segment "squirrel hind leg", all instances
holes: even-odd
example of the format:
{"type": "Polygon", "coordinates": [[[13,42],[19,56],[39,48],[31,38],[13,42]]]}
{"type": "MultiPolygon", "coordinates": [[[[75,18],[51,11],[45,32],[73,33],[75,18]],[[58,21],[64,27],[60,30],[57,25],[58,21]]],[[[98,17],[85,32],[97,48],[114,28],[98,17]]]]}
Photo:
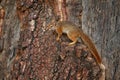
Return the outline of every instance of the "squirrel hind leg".
{"type": "Polygon", "coordinates": [[[70,42],[69,45],[73,45],[74,44],[78,41],[78,37],[76,35],[68,34],[67,35],[70,40],[72,40],[71,44],[70,42]]]}
{"type": "Polygon", "coordinates": [[[71,45],[72,45],[76,43],[77,41],[78,40],[74,41],[68,44],[71,45]]]}

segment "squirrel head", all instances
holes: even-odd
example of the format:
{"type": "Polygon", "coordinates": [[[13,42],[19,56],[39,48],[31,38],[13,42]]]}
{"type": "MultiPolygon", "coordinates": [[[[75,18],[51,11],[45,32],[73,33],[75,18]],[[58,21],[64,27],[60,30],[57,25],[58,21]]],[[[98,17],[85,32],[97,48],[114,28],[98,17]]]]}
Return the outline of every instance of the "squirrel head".
{"type": "Polygon", "coordinates": [[[57,28],[57,24],[58,24],[60,20],[59,16],[55,16],[57,17],[53,17],[53,18],[49,24],[47,25],[47,29],[51,30],[55,30],[57,28]]]}
{"type": "Polygon", "coordinates": [[[56,21],[54,20],[53,20],[47,25],[47,29],[52,30],[54,30],[56,25],[56,21]]]}

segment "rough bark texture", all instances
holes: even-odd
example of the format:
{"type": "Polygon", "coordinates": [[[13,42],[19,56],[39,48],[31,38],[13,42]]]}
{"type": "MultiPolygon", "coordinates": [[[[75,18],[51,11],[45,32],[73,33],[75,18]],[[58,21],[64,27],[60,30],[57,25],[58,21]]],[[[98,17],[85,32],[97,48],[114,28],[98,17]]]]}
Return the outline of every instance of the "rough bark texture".
{"type": "Polygon", "coordinates": [[[97,48],[101,54],[103,61],[106,67],[106,79],[109,80],[119,80],[120,78],[119,74],[120,74],[120,44],[119,46],[120,42],[120,1],[118,0],[88,0],[84,0],[82,1],[83,9],[83,19],[82,17],[83,29],[83,30],[94,38],[91,39],[93,39],[97,46],[97,48]]]}
{"type": "MultiPolygon", "coordinates": [[[[82,43],[78,42],[76,45],[70,46],[66,45],[71,41],[65,36],[67,35],[62,36],[60,43],[56,41],[56,34],[54,31],[50,30],[46,30],[47,26],[50,22],[53,17],[57,15],[56,8],[56,1],[58,0],[1,0],[1,5],[3,5],[5,9],[5,16],[3,25],[2,30],[2,36],[0,39],[0,80],[6,79],[9,80],[98,80],[98,79],[101,75],[101,71],[96,63],[94,59],[90,54],[88,50],[82,46],[86,46],[82,43]]],[[[119,38],[120,32],[120,5],[119,1],[115,0],[109,0],[111,1],[103,0],[66,0],[66,6],[64,5],[66,8],[67,12],[67,19],[78,25],[81,25],[80,15],[81,11],[81,9],[83,10],[82,17],[82,25],[83,31],[87,33],[92,39],[95,43],[99,52],[101,52],[101,55],[104,63],[106,67],[106,80],[119,80],[120,78],[119,73],[120,75],[120,69],[119,71],[120,65],[120,44],[120,36],[119,38]]]]}
{"type": "Polygon", "coordinates": [[[1,2],[1,6],[3,6],[5,10],[5,15],[3,25],[1,27],[2,33],[1,33],[2,35],[0,37],[0,48],[1,48],[0,52],[1,50],[0,55],[0,80],[2,80],[7,79],[10,74],[9,74],[11,67],[13,59],[16,53],[15,54],[17,45],[18,44],[20,31],[18,17],[17,19],[16,13],[16,9],[15,0],[6,1],[4,0],[1,2]]]}

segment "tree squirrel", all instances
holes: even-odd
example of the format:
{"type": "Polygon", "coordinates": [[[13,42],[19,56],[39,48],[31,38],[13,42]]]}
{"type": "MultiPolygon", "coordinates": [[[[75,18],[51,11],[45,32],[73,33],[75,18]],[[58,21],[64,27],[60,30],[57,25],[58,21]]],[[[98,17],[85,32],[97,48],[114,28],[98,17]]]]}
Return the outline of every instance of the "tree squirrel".
{"type": "Polygon", "coordinates": [[[90,38],[81,30],[83,29],[79,29],[76,25],[71,22],[67,21],[60,21],[54,26],[53,27],[56,31],[58,35],[56,39],[57,40],[59,40],[61,35],[62,35],[62,33],[68,34],[67,35],[70,40],[72,40],[72,42],[68,44],[71,45],[75,44],[78,40],[78,38],[81,38],[83,41],[87,46],[92,54],[95,58],[98,64],[102,70],[105,70],[105,67],[102,63],[101,57],[100,57],[96,48],[94,44],[90,38]]]}

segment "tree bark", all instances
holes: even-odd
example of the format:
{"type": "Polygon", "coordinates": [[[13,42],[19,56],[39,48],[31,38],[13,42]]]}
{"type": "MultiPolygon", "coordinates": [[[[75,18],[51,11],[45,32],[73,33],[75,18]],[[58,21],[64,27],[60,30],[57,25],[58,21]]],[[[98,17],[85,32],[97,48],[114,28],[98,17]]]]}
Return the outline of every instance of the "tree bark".
{"type": "Polygon", "coordinates": [[[4,1],[6,0],[1,0],[1,4],[0,6],[2,6],[5,12],[4,12],[5,14],[3,18],[3,22],[1,27],[0,25],[1,29],[0,44],[0,50],[1,48],[0,53],[0,80],[8,79],[8,78],[10,75],[10,71],[12,63],[13,60],[16,53],[16,50],[19,39],[20,35],[19,37],[20,32],[19,23],[18,19],[16,15],[16,9],[15,2],[16,4],[15,0],[8,0],[4,1]]]}
{"type": "Polygon", "coordinates": [[[99,67],[96,63],[96,60],[91,56],[89,51],[84,43],[79,42],[72,46],[67,46],[70,41],[65,35],[62,36],[60,42],[56,41],[57,34],[51,30],[47,30],[48,24],[52,21],[53,17],[59,16],[64,18],[60,20],[68,20],[74,23],[80,27],[81,25],[84,32],[89,35],[95,44],[96,47],[101,56],[106,68],[106,80],[119,80],[120,78],[119,76],[120,72],[119,68],[120,68],[120,41],[120,26],[119,28],[120,22],[120,2],[117,0],[110,1],[104,0],[96,0],[98,1],[92,0],[0,0],[1,6],[3,6],[5,10],[5,14],[4,18],[0,16],[0,80],[31,80],[87,80],[99,80],[101,75],[101,71],[99,67]],[[63,3],[59,9],[58,1],[63,1],[60,3],[63,3]],[[81,15],[83,16],[81,20],[81,15]],[[1,21],[3,22],[1,26],[1,21]],[[82,10],[82,14],[81,13],[82,10]]]}
{"type": "Polygon", "coordinates": [[[96,44],[97,48],[101,54],[101,56],[106,67],[106,80],[119,80],[120,78],[119,73],[120,75],[120,69],[119,71],[120,65],[120,44],[120,36],[119,38],[120,32],[120,26],[119,28],[120,22],[120,2],[117,0],[112,1],[112,0],[109,1],[105,0],[96,0],[98,1],[92,0],[84,0],[82,1],[83,9],[83,13],[82,22],[83,30],[90,35],[96,44]]]}

